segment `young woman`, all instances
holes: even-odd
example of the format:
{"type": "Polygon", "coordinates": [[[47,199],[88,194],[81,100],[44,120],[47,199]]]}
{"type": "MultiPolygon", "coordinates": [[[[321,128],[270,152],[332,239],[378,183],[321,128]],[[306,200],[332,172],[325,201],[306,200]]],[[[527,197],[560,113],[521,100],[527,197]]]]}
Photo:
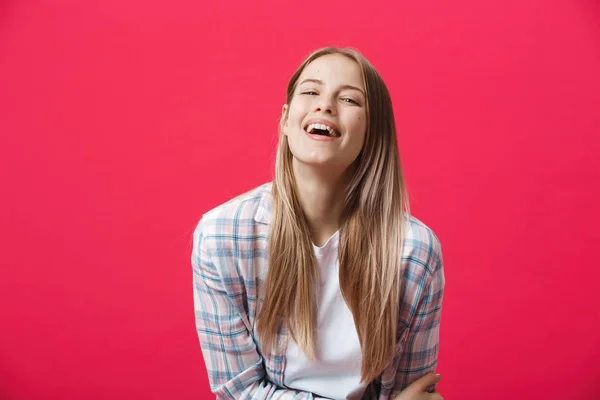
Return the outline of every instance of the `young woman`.
{"type": "Polygon", "coordinates": [[[324,48],[311,54],[291,77],[282,111],[274,181],[254,189],[204,214],[195,231],[192,256],[196,325],[212,391],[221,399],[368,399],[425,400],[442,399],[434,388],[440,377],[433,374],[437,361],[444,278],[441,245],[432,230],[411,215],[399,157],[393,112],[389,92],[376,70],[362,55],[351,49],[324,48]]]}

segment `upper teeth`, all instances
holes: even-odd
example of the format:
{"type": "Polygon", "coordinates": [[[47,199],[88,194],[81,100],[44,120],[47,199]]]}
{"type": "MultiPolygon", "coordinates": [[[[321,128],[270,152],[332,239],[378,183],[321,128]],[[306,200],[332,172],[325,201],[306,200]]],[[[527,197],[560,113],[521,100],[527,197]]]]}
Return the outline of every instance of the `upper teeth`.
{"type": "Polygon", "coordinates": [[[312,123],[314,124],[309,124],[306,128],[307,132],[311,133],[316,129],[324,130],[328,131],[329,135],[331,136],[335,136],[337,135],[336,131],[332,128],[326,125],[322,124],[318,124],[312,123]]]}

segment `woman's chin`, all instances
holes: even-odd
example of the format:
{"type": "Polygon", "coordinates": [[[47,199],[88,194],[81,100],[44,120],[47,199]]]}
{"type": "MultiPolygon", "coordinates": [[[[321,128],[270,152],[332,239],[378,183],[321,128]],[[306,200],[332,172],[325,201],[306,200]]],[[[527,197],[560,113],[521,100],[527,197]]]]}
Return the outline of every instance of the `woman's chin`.
{"type": "Polygon", "coordinates": [[[317,170],[324,170],[330,172],[339,171],[341,174],[348,166],[343,163],[338,159],[334,157],[326,157],[322,155],[318,155],[320,156],[307,157],[300,159],[296,158],[297,163],[301,168],[305,168],[317,170]]]}

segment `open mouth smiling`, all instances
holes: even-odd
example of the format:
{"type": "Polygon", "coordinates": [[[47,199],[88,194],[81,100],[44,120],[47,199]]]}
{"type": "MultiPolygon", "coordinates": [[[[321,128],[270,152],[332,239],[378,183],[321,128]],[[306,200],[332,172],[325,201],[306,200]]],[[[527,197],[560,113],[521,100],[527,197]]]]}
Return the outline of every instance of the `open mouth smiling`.
{"type": "Polygon", "coordinates": [[[332,137],[339,137],[341,136],[337,130],[334,127],[324,123],[318,122],[313,122],[309,121],[308,125],[305,125],[304,129],[307,133],[317,135],[332,137]]]}

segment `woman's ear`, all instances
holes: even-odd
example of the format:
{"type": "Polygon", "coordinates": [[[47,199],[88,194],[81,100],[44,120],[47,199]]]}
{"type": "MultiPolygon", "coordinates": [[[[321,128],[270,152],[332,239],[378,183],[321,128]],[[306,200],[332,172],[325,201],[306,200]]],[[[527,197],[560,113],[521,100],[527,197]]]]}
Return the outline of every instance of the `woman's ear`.
{"type": "Polygon", "coordinates": [[[288,110],[289,108],[287,104],[284,104],[282,107],[282,113],[280,121],[280,127],[283,133],[286,134],[287,134],[284,129],[286,126],[287,128],[288,110]]]}

